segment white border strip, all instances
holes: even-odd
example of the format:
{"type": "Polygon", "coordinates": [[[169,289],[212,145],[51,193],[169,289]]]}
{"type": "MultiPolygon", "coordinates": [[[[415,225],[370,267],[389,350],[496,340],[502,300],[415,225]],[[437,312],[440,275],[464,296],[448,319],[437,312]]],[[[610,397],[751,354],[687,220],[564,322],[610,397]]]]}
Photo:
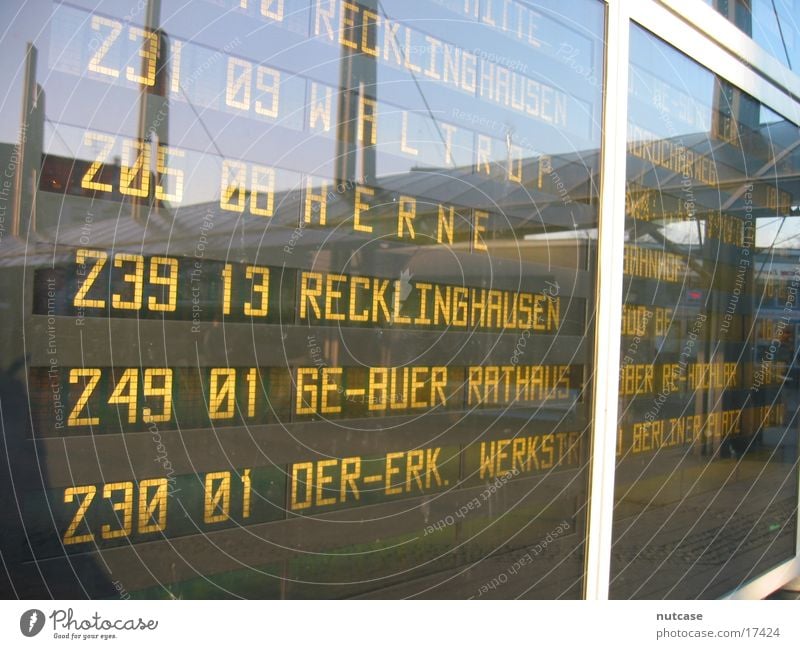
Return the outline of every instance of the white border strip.
{"type": "Polygon", "coordinates": [[[621,337],[620,313],[623,289],[623,255],[625,231],[625,192],[629,33],[629,21],[626,3],[617,1],[608,4],[606,36],[605,92],[603,99],[603,113],[601,195],[598,240],[598,273],[596,287],[596,318],[594,361],[594,396],[592,410],[593,432],[591,446],[589,504],[584,596],[590,600],[607,600],[609,595],[610,565],[614,505],[615,459],[618,407],[618,385],[621,337]]]}

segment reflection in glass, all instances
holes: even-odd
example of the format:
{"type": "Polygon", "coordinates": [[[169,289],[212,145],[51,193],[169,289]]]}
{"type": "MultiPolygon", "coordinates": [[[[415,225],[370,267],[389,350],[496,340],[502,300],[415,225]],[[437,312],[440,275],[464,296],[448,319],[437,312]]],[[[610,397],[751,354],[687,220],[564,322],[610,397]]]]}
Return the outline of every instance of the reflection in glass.
{"type": "Polygon", "coordinates": [[[659,598],[718,597],[794,555],[797,523],[798,344],[800,268],[798,264],[800,136],[797,127],[639,28],[631,29],[624,296],[622,329],[614,539],[611,593],[616,598],[659,598]]]}
{"type": "Polygon", "coordinates": [[[800,13],[800,2],[796,0],[704,0],[709,4],[783,64],[796,71],[800,65],[800,24],[798,20],[800,13]]]}

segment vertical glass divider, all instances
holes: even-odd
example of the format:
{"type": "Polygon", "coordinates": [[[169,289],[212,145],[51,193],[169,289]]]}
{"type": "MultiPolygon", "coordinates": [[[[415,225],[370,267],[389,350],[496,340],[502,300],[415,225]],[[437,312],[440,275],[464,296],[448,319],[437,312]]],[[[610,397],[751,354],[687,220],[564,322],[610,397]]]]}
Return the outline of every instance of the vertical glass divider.
{"type": "Polygon", "coordinates": [[[601,151],[601,201],[598,234],[598,271],[596,289],[597,317],[595,323],[593,425],[590,461],[590,478],[585,585],[584,598],[591,600],[608,600],[614,499],[615,454],[617,428],[618,388],[621,325],[620,318],[623,282],[623,260],[625,227],[625,191],[629,26],[629,10],[626,0],[609,0],[606,31],[605,90],[603,101],[603,129],[601,151]]]}

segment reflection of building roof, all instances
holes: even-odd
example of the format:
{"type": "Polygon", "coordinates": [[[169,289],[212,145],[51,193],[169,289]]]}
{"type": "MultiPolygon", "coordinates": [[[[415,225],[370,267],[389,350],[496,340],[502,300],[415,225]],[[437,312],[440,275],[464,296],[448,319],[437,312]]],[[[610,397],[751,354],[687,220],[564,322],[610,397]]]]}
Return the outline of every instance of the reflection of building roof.
{"type": "MultiPolygon", "coordinates": [[[[500,236],[536,245],[551,235],[572,240],[579,231],[581,240],[596,238],[596,199],[600,161],[597,150],[553,156],[542,174],[540,157],[521,161],[522,176],[537,188],[504,179],[501,165],[492,164],[493,175],[478,174],[473,167],[416,169],[382,177],[372,184],[375,194],[369,197],[372,221],[397,218],[391,207],[402,195],[417,198],[419,211],[435,211],[440,203],[464,210],[479,209],[500,216],[496,224],[500,236]]],[[[240,248],[265,250],[284,245],[291,232],[300,226],[304,204],[300,186],[275,194],[275,216],[263,217],[222,210],[218,201],[178,206],[141,207],[139,219],[134,218],[128,198],[115,194],[112,199],[87,196],[87,192],[43,172],[41,188],[56,188],[68,194],[40,190],[37,197],[37,237],[69,246],[87,245],[125,249],[169,250],[177,254],[193,252],[202,236],[208,248],[216,251],[240,248]]],[[[728,203],[726,211],[734,213],[742,209],[741,149],[709,137],[707,132],[669,138],[699,154],[711,156],[719,172],[720,187],[692,184],[692,197],[699,215],[705,204],[718,211],[721,198],[728,203]]],[[[748,143],[761,155],[777,160],[777,167],[764,160],[748,160],[748,167],[774,184],[778,175],[782,192],[796,202],[800,192],[800,156],[795,128],[784,122],[764,126],[762,133],[748,133],[748,143]]],[[[351,247],[365,235],[335,224],[352,217],[353,185],[341,191],[331,182],[328,186],[328,227],[303,229],[301,247],[310,250],[333,246],[351,247]]],[[[661,209],[669,212],[672,201],[685,197],[681,174],[660,167],[651,161],[629,155],[629,186],[657,192],[661,209]]],[[[73,177],[89,163],[48,156],[50,172],[54,165],[69,169],[73,177]]],[[[659,238],[644,233],[639,243],[659,245],[659,238]]],[[[8,158],[14,149],[12,144],[0,144],[1,158],[8,158]]],[[[662,233],[663,227],[655,218],[648,227],[662,233]]],[[[114,165],[106,165],[106,174],[115,177],[114,165]]]]}
{"type": "MultiPolygon", "coordinates": [[[[52,240],[57,236],[59,244],[76,246],[81,245],[113,246],[121,249],[141,247],[143,240],[154,250],[167,246],[171,249],[196,245],[201,228],[210,248],[225,249],[232,245],[250,248],[284,245],[285,235],[299,226],[304,205],[302,189],[296,187],[274,195],[275,216],[263,217],[223,210],[218,201],[169,208],[163,205],[153,208],[142,207],[140,220],[133,218],[129,199],[114,194],[112,201],[99,193],[94,197],[86,196],[85,190],[68,194],[40,191],[37,208],[37,232],[43,239],[52,240]],[[202,226],[204,222],[214,224],[210,228],[202,226]]],[[[372,209],[369,219],[397,219],[395,204],[402,195],[417,199],[419,211],[435,213],[439,204],[452,206],[465,217],[469,217],[468,209],[481,209],[500,216],[497,226],[501,232],[514,233],[519,240],[526,234],[566,229],[570,231],[594,226],[596,209],[590,205],[590,185],[585,176],[598,166],[596,153],[579,162],[580,154],[553,160],[552,176],[557,179],[560,195],[528,189],[518,183],[476,173],[470,168],[448,169],[419,169],[380,178],[369,201],[372,209]]],[[[328,195],[327,224],[341,223],[353,215],[353,183],[338,188],[332,182],[324,189],[328,195]]],[[[352,242],[354,236],[362,236],[348,226],[340,228],[330,225],[321,229],[304,228],[303,247],[352,242]]],[[[531,160],[524,163],[526,177],[533,176],[537,161],[531,160]]],[[[42,182],[42,188],[50,187],[55,180],[50,173],[42,182]]],[[[61,187],[71,187],[75,183],[62,182],[61,187]]],[[[322,188],[317,186],[311,191],[321,194],[322,188]]]]}

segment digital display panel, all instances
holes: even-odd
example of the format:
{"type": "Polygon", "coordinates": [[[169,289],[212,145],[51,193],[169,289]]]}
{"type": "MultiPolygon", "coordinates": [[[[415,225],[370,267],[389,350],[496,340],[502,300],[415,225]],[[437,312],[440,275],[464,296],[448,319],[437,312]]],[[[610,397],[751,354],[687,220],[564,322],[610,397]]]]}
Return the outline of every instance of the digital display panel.
{"type": "MultiPolygon", "coordinates": [[[[26,101],[21,116],[3,109],[2,152],[20,161],[12,232],[0,239],[11,309],[0,314],[8,329],[2,395],[4,426],[14,432],[9,480],[19,492],[19,513],[6,541],[15,584],[30,595],[110,597],[121,582],[132,597],[405,597],[425,578],[440,597],[488,597],[485,585],[497,571],[484,557],[512,566],[539,544],[522,577],[491,597],[581,597],[583,580],[594,344],[604,7],[598,0],[581,0],[579,25],[555,2],[342,2],[335,0],[198,2],[123,12],[109,3],[34,1],[19,19],[30,30],[29,76],[15,85],[26,101]]],[[[671,282],[679,263],[645,258],[630,250],[625,262],[671,282]]],[[[667,370],[641,366],[627,382],[655,392],[668,380],[667,370]]],[[[666,444],[667,434],[656,427],[632,436],[641,449],[666,444]]],[[[715,364],[715,381],[737,381],[740,371],[715,364]]]]}

